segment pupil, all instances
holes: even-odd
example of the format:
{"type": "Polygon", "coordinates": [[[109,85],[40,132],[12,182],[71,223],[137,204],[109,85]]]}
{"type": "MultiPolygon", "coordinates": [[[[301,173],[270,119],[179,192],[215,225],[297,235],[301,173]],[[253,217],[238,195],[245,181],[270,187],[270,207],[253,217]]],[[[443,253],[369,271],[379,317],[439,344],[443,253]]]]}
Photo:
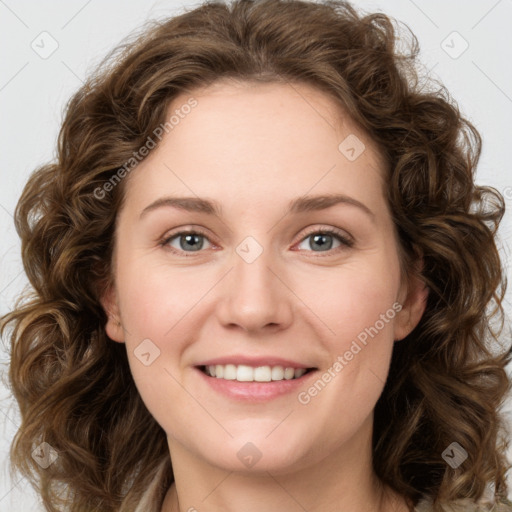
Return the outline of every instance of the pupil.
{"type": "MultiPolygon", "coordinates": [[[[192,250],[197,250],[201,249],[202,245],[202,243],[197,243],[197,239],[201,236],[200,235],[192,234],[186,234],[188,235],[184,235],[181,237],[181,241],[186,240],[186,242],[192,244],[196,243],[196,245],[189,245],[188,247],[194,249],[192,250]]],[[[183,244],[180,244],[183,250],[185,248],[183,244]]]]}
{"type": "Polygon", "coordinates": [[[314,244],[316,244],[321,248],[329,250],[332,246],[332,239],[331,235],[326,235],[318,234],[313,236],[314,244]],[[331,238],[330,243],[324,241],[326,237],[331,238]]]}

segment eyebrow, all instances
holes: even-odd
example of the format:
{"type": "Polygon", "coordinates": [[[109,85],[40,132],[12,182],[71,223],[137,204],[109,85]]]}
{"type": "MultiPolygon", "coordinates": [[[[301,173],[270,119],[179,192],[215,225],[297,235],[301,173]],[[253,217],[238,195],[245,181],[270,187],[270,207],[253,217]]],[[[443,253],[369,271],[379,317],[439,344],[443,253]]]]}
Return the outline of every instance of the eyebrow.
{"type": "MultiPolygon", "coordinates": [[[[367,206],[361,202],[349,196],[341,194],[331,194],[327,195],[303,196],[290,201],[288,205],[288,212],[297,214],[300,213],[316,211],[327,209],[338,204],[345,204],[355,206],[364,212],[374,220],[375,216],[374,212],[367,206]]],[[[222,208],[218,202],[196,197],[178,197],[166,196],[158,199],[143,209],[140,215],[140,219],[149,212],[162,207],[171,207],[190,212],[197,212],[222,217],[222,208]]]]}

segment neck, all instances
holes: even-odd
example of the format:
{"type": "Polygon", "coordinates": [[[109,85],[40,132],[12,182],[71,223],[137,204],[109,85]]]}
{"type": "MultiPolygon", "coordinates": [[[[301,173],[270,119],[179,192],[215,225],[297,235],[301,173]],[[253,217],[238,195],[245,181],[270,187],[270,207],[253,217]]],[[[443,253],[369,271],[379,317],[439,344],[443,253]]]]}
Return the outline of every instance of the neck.
{"type": "Polygon", "coordinates": [[[263,510],[270,512],[295,511],[324,512],[407,512],[409,508],[403,498],[380,482],[373,471],[371,460],[371,427],[359,433],[357,439],[351,439],[349,443],[315,464],[306,465],[295,471],[274,470],[262,468],[258,471],[240,472],[225,470],[197,457],[175,440],[168,438],[175,479],[164,500],[162,512],[200,512],[206,509],[210,512],[259,512],[263,510]]]}

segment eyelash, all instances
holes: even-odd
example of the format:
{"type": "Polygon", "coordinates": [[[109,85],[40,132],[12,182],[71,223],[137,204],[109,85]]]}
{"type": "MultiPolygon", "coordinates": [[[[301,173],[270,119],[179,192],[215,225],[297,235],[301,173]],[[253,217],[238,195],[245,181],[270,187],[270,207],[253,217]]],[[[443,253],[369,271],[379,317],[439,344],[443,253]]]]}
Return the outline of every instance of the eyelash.
{"type": "MultiPolygon", "coordinates": [[[[329,256],[338,251],[353,247],[354,241],[350,238],[344,235],[336,229],[332,228],[322,228],[324,229],[313,228],[305,234],[299,243],[301,243],[314,234],[331,235],[339,240],[342,246],[328,250],[323,255],[321,250],[316,257],[329,256]]],[[[177,232],[163,238],[159,243],[160,246],[167,248],[172,252],[181,256],[185,253],[185,257],[192,257],[196,255],[194,251],[188,255],[186,251],[178,250],[168,245],[170,241],[182,235],[193,234],[202,236],[209,240],[208,235],[200,229],[189,229],[177,232]]],[[[203,252],[201,249],[197,253],[203,252]]],[[[316,251],[307,251],[311,253],[316,251]]]]}

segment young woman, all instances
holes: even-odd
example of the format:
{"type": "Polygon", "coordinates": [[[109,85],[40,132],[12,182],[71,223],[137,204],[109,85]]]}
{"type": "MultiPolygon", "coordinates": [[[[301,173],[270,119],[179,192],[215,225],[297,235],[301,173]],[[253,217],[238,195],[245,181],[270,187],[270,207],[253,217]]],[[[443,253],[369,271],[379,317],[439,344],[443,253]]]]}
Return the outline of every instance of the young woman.
{"type": "Polygon", "coordinates": [[[505,451],[510,436],[499,410],[511,385],[504,368],[510,360],[510,339],[503,346],[495,322],[501,318],[504,283],[494,237],[505,207],[497,190],[474,185],[473,176],[480,152],[480,136],[441,89],[420,90],[414,68],[417,46],[413,35],[408,54],[396,51],[393,22],[383,14],[361,16],[346,2],[317,3],[295,0],[235,1],[231,4],[209,3],[150,28],[107,60],[70,101],[59,139],[58,161],[35,170],[16,207],[16,225],[22,240],[23,262],[34,291],[2,320],[12,328],[11,384],[24,420],[12,446],[12,464],[34,479],[47,511],[235,511],[387,512],[461,510],[508,510],[505,451]]]}

